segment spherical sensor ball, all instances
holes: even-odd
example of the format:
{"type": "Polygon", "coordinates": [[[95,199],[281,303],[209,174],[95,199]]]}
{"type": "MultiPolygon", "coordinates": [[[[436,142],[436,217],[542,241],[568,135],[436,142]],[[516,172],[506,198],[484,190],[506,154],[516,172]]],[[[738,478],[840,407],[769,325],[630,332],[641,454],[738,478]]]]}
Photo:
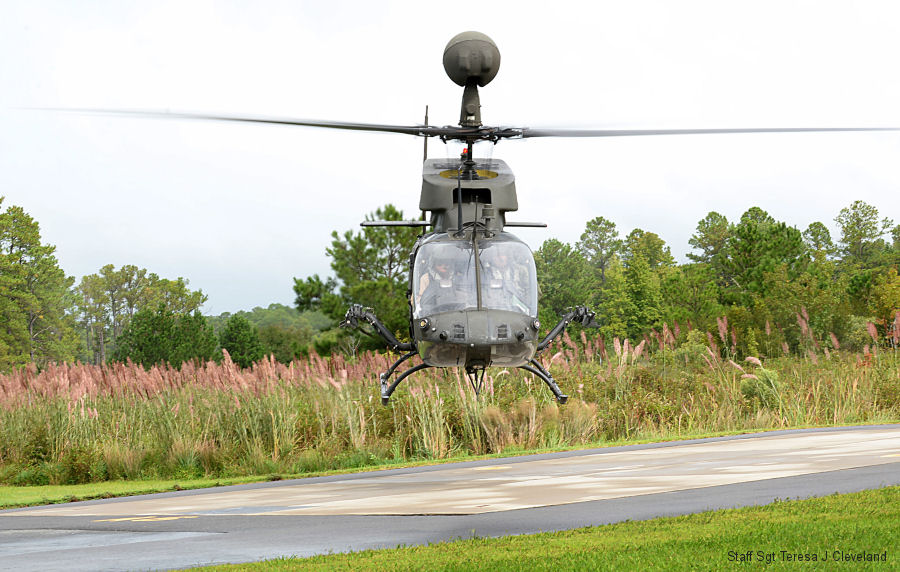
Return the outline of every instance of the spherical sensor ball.
{"type": "Polygon", "coordinates": [[[479,86],[485,86],[496,76],[500,65],[500,54],[498,48],[490,38],[484,34],[473,31],[467,31],[459,34],[452,38],[445,48],[443,59],[443,64],[446,72],[451,79],[460,86],[465,86],[469,78],[475,78],[479,86]]]}

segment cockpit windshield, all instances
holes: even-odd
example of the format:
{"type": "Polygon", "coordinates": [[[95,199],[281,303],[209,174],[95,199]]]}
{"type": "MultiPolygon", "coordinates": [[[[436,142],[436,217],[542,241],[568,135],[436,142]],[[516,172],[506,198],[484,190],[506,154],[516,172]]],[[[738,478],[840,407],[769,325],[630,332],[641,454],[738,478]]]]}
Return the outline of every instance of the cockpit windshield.
{"type": "Polygon", "coordinates": [[[477,258],[480,270],[476,274],[476,253],[472,240],[450,240],[439,237],[422,245],[417,252],[413,280],[414,316],[419,317],[449,311],[475,309],[479,307],[479,287],[481,294],[481,308],[511,311],[532,316],[537,316],[537,286],[534,262],[530,249],[523,243],[512,237],[501,235],[488,239],[479,239],[477,258]]]}
{"type": "Polygon", "coordinates": [[[489,309],[508,310],[536,317],[538,292],[535,268],[533,256],[528,246],[521,242],[511,241],[481,240],[479,244],[480,250],[479,254],[482,301],[483,306],[489,309]]]}

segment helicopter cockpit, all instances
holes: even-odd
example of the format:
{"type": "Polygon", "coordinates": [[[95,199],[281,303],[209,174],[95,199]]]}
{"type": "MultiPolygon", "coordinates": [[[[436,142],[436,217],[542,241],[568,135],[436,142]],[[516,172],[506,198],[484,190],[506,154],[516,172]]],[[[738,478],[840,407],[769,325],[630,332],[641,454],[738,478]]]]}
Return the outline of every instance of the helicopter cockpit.
{"type": "Polygon", "coordinates": [[[448,234],[434,235],[417,250],[412,282],[414,317],[419,318],[445,312],[471,310],[502,310],[537,317],[538,292],[534,261],[530,248],[513,236],[502,232],[490,238],[477,238],[477,247],[471,239],[450,239],[448,234]]]}

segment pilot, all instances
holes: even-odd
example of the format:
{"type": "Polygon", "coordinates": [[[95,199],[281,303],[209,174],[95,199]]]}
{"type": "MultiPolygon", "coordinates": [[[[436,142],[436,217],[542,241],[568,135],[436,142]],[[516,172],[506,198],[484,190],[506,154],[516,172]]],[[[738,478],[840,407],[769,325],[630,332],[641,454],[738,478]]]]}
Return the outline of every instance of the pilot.
{"type": "Polygon", "coordinates": [[[490,304],[501,309],[524,311],[528,308],[522,300],[526,298],[525,293],[528,287],[528,272],[524,265],[513,259],[507,250],[499,249],[489,258],[489,262],[486,266],[486,291],[490,304]]]}
{"type": "Polygon", "coordinates": [[[521,291],[527,283],[527,272],[524,266],[511,259],[510,254],[504,250],[499,250],[491,259],[487,267],[488,273],[489,287],[494,288],[506,288],[521,291]]]}
{"type": "Polygon", "coordinates": [[[433,262],[429,271],[421,276],[418,291],[420,297],[424,295],[430,285],[434,288],[452,288],[453,284],[453,275],[450,262],[445,259],[438,259],[433,262]]]}

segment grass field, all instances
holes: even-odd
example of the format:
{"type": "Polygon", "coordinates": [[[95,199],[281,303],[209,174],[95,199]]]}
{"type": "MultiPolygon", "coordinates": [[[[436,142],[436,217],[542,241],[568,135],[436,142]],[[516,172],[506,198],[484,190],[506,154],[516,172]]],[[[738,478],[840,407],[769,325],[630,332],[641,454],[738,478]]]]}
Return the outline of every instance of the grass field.
{"type": "Polygon", "coordinates": [[[477,538],[423,546],[320,556],[304,559],[280,559],[254,564],[209,567],[200,570],[230,571],[331,570],[505,570],[541,571],[590,570],[895,570],[900,568],[900,487],[797,501],[781,501],[769,505],[578,529],[569,531],[493,539],[477,538]]]}
{"type": "Polygon", "coordinates": [[[171,480],[111,481],[73,485],[56,485],[18,486],[0,485],[0,509],[14,508],[109,498],[204,488],[258,482],[266,477],[242,477],[244,478],[216,479],[171,480]]]}
{"type": "Polygon", "coordinates": [[[689,336],[677,344],[661,343],[650,352],[648,344],[615,343],[608,353],[602,339],[566,339],[543,358],[571,399],[566,406],[558,406],[540,380],[519,370],[491,370],[483,394],[475,396],[458,370],[426,370],[402,385],[387,408],[380,404],[375,372],[387,369],[391,356],[367,353],[356,358],[315,356],[285,365],[266,359],[243,371],[231,362],[146,370],[130,364],[49,366],[42,371],[27,369],[0,376],[0,485],[39,486],[149,480],[183,481],[276,475],[303,475],[406,463],[652,440],[671,440],[699,435],[816,426],[900,422],[900,357],[890,348],[854,353],[836,349],[761,360],[751,356],[738,363],[723,350],[714,351],[689,336]]]}

